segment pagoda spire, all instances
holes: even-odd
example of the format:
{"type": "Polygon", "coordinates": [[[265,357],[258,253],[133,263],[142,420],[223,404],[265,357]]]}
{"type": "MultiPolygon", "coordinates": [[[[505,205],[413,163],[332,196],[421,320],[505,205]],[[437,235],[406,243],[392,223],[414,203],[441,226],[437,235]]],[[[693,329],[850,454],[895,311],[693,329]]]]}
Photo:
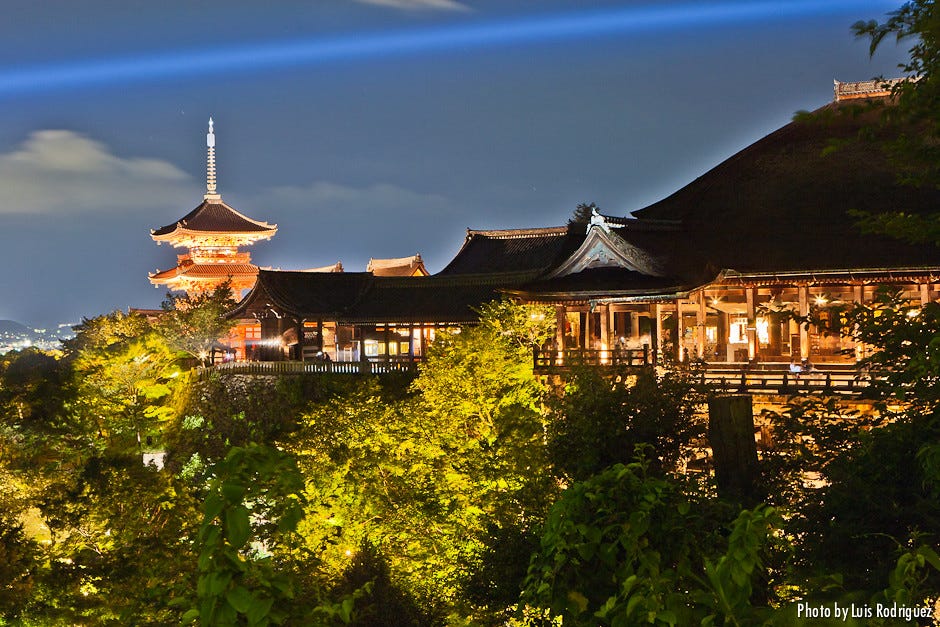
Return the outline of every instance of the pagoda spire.
{"type": "Polygon", "coordinates": [[[221,196],[217,191],[215,153],[215,145],[214,122],[210,116],[208,125],[207,144],[207,179],[205,200],[220,200],[221,196]]]}

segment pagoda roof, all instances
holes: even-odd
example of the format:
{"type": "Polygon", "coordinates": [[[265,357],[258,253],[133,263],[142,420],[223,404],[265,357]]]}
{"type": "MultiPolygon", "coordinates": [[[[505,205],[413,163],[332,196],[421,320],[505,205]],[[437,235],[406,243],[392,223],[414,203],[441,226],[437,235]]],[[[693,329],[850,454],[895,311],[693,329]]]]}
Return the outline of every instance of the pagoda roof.
{"type": "Polygon", "coordinates": [[[193,210],[174,223],[162,227],[151,232],[152,238],[156,240],[169,240],[182,233],[229,234],[246,234],[258,237],[270,237],[274,235],[278,226],[254,220],[237,211],[219,199],[206,199],[193,210]]]}
{"type": "Polygon", "coordinates": [[[200,264],[196,263],[179,266],[162,271],[158,271],[148,276],[153,283],[165,282],[180,278],[185,278],[195,280],[216,280],[227,277],[234,277],[255,276],[258,272],[258,267],[252,264],[200,264]]]}

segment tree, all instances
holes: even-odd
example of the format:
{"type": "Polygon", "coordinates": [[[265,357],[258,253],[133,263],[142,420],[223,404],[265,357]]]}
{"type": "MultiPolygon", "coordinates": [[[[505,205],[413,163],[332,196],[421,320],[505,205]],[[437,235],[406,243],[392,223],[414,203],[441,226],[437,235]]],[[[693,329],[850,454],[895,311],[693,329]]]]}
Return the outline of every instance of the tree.
{"type": "Polygon", "coordinates": [[[303,479],[293,458],[279,450],[261,445],[251,445],[246,447],[233,447],[224,458],[213,466],[205,499],[202,506],[203,518],[197,537],[199,573],[196,605],[183,616],[183,622],[198,620],[205,626],[246,624],[252,626],[285,624],[298,609],[293,607],[294,591],[291,581],[276,566],[283,547],[290,545],[292,535],[303,515],[301,491],[303,479]]]}
{"type": "Polygon", "coordinates": [[[174,349],[179,350],[199,359],[204,366],[209,364],[213,351],[220,346],[220,340],[226,337],[237,322],[224,317],[235,305],[230,283],[226,282],[210,292],[203,292],[196,294],[175,295],[168,293],[162,304],[163,312],[154,328],[174,349]]]}
{"type": "MultiPolygon", "coordinates": [[[[898,294],[882,291],[872,304],[856,304],[840,312],[842,329],[871,350],[863,365],[871,378],[869,392],[880,399],[877,416],[841,411],[832,399],[795,403],[781,415],[770,415],[775,446],[764,456],[775,502],[793,512],[789,528],[802,539],[795,547],[794,580],[804,582],[836,573],[847,589],[871,594],[883,587],[902,553],[940,544],[940,466],[936,463],[940,440],[940,303],[912,304],[898,294]]],[[[928,585],[940,586],[940,571],[926,574],[928,585]]]]}
{"type": "Polygon", "coordinates": [[[75,338],[67,344],[68,356],[71,364],[75,399],[70,409],[71,419],[79,421],[80,425],[73,425],[72,436],[82,432],[87,438],[86,443],[98,449],[106,447],[140,451],[147,437],[159,437],[161,424],[172,416],[173,411],[165,402],[179,382],[180,371],[176,356],[141,316],[124,314],[119,311],[83,322],[75,338]]]}
{"type": "Polygon", "coordinates": [[[550,418],[547,424],[548,448],[552,464],[557,475],[566,480],[584,480],[616,463],[629,463],[638,444],[649,444],[652,448],[651,469],[656,474],[676,470],[687,456],[694,441],[704,435],[704,424],[698,415],[704,397],[697,392],[687,376],[677,371],[668,371],[661,374],[646,370],[630,375],[624,372],[614,375],[605,375],[593,369],[584,369],[573,374],[561,394],[550,403],[550,418]]]}
{"type": "Polygon", "coordinates": [[[588,225],[594,212],[599,212],[598,206],[593,202],[589,203],[579,203],[569,220],[569,225],[588,225]]]}
{"type": "MultiPolygon", "coordinates": [[[[488,614],[490,610],[467,604],[463,586],[477,568],[485,568],[491,527],[530,530],[539,524],[556,489],[546,468],[541,406],[544,390],[532,373],[532,346],[550,337],[553,317],[544,307],[521,307],[505,302],[483,307],[480,324],[453,334],[441,333],[429,349],[429,357],[409,393],[390,394],[374,380],[364,380],[355,390],[314,407],[290,440],[307,478],[308,514],[300,529],[310,546],[322,547],[326,568],[339,575],[365,540],[374,545],[388,562],[391,582],[420,601],[427,616],[443,612],[488,614]]],[[[515,563],[487,569],[487,585],[500,586],[504,594],[514,599],[525,570],[525,558],[515,563]]],[[[477,615],[478,624],[493,618],[477,615]]],[[[493,613],[506,609],[504,605],[491,608],[493,613]]]]}
{"type": "MultiPolygon", "coordinates": [[[[910,60],[899,67],[910,80],[893,86],[893,103],[882,108],[882,127],[890,129],[889,138],[884,144],[901,174],[902,181],[915,185],[926,185],[940,187],[940,7],[932,0],[912,0],[891,13],[884,22],[870,21],[859,21],[852,27],[857,36],[869,38],[871,55],[887,39],[892,37],[898,41],[911,40],[916,41],[909,50],[910,60]]],[[[917,215],[901,212],[860,215],[867,231],[892,234],[913,242],[940,245],[940,213],[917,215]]]]}
{"type": "Polygon", "coordinates": [[[648,476],[646,461],[642,458],[627,465],[617,464],[587,480],[570,486],[553,506],[542,533],[539,551],[533,556],[522,597],[523,604],[562,617],[564,624],[580,626],[657,624],[662,625],[724,624],[729,625],[758,625],[769,618],[771,595],[761,581],[764,576],[764,556],[773,531],[783,522],[773,509],[762,506],[739,513],[726,540],[720,530],[731,521],[725,508],[684,489],[680,481],[648,476]]]}

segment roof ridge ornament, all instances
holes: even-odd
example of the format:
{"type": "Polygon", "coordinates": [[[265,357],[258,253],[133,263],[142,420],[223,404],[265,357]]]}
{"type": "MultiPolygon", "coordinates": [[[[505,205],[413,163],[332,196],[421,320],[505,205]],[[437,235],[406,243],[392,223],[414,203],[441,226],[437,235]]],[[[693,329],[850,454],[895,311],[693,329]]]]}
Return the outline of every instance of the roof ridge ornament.
{"type": "Polygon", "coordinates": [[[610,226],[606,220],[606,218],[598,212],[596,207],[592,207],[592,212],[588,226],[587,231],[596,226],[601,228],[604,232],[609,233],[611,232],[610,226]]]}
{"type": "Polygon", "coordinates": [[[214,122],[210,116],[208,126],[208,133],[206,137],[207,145],[207,178],[205,200],[221,200],[221,196],[217,191],[216,168],[215,157],[215,145],[214,122]]]}

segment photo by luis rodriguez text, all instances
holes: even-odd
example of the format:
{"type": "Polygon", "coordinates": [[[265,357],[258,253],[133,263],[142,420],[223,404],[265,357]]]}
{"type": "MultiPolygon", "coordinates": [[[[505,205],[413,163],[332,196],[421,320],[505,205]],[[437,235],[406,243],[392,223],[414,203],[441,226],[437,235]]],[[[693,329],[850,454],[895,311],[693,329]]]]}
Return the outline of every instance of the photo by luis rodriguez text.
{"type": "Polygon", "coordinates": [[[909,606],[894,603],[854,604],[841,604],[837,602],[818,604],[801,601],[795,604],[797,618],[839,620],[846,622],[850,619],[891,619],[903,621],[918,621],[918,624],[932,624],[931,620],[935,614],[935,608],[927,605],[909,606]]]}

